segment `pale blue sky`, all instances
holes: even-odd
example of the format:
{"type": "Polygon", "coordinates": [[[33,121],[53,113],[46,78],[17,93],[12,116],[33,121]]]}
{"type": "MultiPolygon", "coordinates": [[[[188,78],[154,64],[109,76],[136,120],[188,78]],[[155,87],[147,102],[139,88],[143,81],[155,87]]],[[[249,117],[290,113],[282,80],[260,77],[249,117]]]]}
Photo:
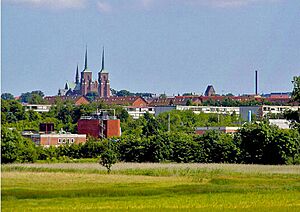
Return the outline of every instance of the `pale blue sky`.
{"type": "Polygon", "coordinates": [[[85,45],[88,44],[88,64],[95,80],[101,65],[101,53],[103,44],[106,50],[106,68],[110,73],[111,87],[118,90],[125,89],[135,92],[165,93],[169,95],[187,92],[203,93],[208,84],[213,84],[218,93],[228,93],[241,94],[254,92],[254,69],[259,70],[259,91],[266,93],[292,90],[291,78],[300,74],[300,0],[294,0],[2,0],[2,92],[10,92],[15,95],[34,90],[42,90],[48,95],[56,95],[58,89],[63,87],[66,81],[74,81],[77,62],[83,70],[85,45]]]}

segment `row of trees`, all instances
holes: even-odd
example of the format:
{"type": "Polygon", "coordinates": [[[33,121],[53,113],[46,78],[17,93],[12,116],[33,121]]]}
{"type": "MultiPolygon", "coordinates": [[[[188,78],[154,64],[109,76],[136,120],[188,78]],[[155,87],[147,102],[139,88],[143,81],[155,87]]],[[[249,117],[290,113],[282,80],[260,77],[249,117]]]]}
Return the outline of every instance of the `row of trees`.
{"type": "Polygon", "coordinates": [[[248,124],[244,125],[237,134],[234,135],[210,131],[202,135],[189,134],[180,132],[160,132],[153,134],[147,136],[147,132],[144,132],[146,136],[124,135],[120,138],[100,141],[90,138],[88,142],[82,145],[78,145],[74,144],[57,147],[44,148],[34,146],[31,141],[21,137],[17,131],[13,131],[3,128],[2,135],[2,145],[1,147],[3,163],[18,162],[33,162],[37,160],[50,160],[64,158],[76,159],[81,158],[99,158],[103,153],[107,154],[107,150],[116,155],[119,161],[130,162],[160,162],[164,161],[175,162],[224,163],[286,164],[300,164],[300,133],[296,130],[281,130],[276,127],[262,122],[263,123],[248,124]]]}

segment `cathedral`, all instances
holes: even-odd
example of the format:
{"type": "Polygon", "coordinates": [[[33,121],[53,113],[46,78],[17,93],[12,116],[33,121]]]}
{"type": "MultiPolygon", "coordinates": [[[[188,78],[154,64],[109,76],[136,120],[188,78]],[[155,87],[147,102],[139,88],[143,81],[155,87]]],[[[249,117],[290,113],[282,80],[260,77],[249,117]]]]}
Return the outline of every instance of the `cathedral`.
{"type": "Polygon", "coordinates": [[[110,90],[109,73],[105,70],[104,65],[104,49],[103,47],[102,58],[102,65],[101,69],[98,73],[98,79],[94,81],[93,82],[92,73],[93,72],[88,69],[87,60],[88,56],[87,55],[87,50],[86,48],[85,59],[85,65],[83,71],[82,70],[79,77],[79,75],[78,64],[76,71],[75,82],[70,83],[66,82],[64,89],[59,89],[58,94],[60,96],[73,96],[86,95],[89,93],[95,93],[100,97],[110,97],[110,90]]]}

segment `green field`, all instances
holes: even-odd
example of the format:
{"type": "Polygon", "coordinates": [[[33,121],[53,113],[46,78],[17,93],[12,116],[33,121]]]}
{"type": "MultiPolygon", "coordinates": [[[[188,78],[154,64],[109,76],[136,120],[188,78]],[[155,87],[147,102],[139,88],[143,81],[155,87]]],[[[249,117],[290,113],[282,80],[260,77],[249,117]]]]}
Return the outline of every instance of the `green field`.
{"type": "Polygon", "coordinates": [[[157,211],[176,210],[253,210],[264,211],[268,210],[277,211],[300,211],[300,166],[272,166],[213,164],[141,164],[121,163],[114,166],[111,174],[107,175],[104,169],[97,164],[88,163],[68,164],[24,164],[2,165],[2,211],[32,210],[41,211],[50,210],[54,211],[63,210],[129,210],[135,210],[139,209],[157,211]]]}

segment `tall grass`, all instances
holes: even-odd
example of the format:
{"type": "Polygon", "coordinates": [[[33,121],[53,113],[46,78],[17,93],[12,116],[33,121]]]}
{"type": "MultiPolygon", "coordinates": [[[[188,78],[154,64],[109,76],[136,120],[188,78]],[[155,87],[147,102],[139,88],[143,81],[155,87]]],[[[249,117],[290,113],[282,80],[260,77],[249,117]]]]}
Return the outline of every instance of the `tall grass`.
{"type": "MultiPolygon", "coordinates": [[[[215,173],[220,172],[231,173],[276,174],[300,174],[300,165],[256,165],[234,164],[207,164],[187,163],[189,164],[181,163],[177,164],[173,163],[116,163],[112,168],[113,173],[129,174],[148,175],[153,175],[157,176],[164,175],[195,175],[195,173],[207,172],[211,172],[215,173]]],[[[15,170],[19,171],[23,170],[32,171],[73,172],[77,172],[96,173],[103,174],[106,169],[97,163],[60,163],[38,164],[10,164],[2,165],[2,170],[11,171],[15,170]]]]}
{"type": "MultiPolygon", "coordinates": [[[[300,183],[298,174],[262,173],[247,172],[243,173],[239,172],[232,173],[221,169],[180,168],[176,169],[170,164],[172,168],[149,168],[148,164],[136,164],[118,164],[121,168],[108,175],[104,169],[81,169],[77,166],[69,169],[52,166],[50,168],[45,166],[40,167],[16,164],[2,167],[2,211],[22,211],[27,210],[44,211],[50,210],[54,211],[65,210],[121,210],[136,209],[161,211],[172,210],[230,210],[234,209],[241,210],[300,210],[300,183]]],[[[66,164],[58,164],[62,166],[66,164]]]]}

